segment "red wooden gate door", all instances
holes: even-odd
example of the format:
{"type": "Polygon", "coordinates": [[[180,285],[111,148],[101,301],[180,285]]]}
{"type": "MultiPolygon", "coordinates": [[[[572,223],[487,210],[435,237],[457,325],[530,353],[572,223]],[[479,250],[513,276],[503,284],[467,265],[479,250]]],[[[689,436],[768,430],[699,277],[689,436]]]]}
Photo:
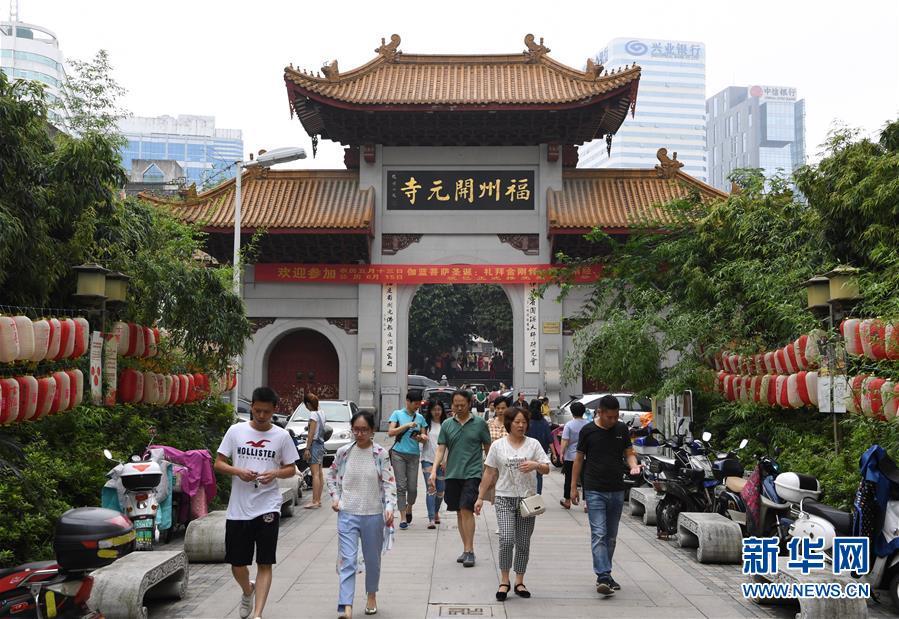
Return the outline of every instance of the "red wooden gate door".
{"type": "Polygon", "coordinates": [[[339,399],[339,360],[335,349],[327,337],[316,331],[307,329],[301,329],[287,334],[276,343],[268,357],[268,384],[281,396],[277,411],[290,414],[302,400],[304,391],[311,391],[321,399],[339,399]]]}

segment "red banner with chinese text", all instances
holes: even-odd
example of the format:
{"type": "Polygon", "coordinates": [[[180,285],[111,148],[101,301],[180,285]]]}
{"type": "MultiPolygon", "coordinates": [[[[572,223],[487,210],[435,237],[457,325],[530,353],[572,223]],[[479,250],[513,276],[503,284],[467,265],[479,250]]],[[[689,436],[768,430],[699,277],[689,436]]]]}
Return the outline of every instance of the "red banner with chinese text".
{"type": "MultiPolygon", "coordinates": [[[[256,264],[255,269],[255,282],[311,283],[376,284],[396,283],[401,284],[458,284],[497,283],[520,284],[541,283],[547,280],[556,266],[547,264],[470,265],[400,265],[290,264],[256,264]]],[[[593,265],[575,270],[571,283],[591,283],[601,278],[601,265],[593,265]]]]}

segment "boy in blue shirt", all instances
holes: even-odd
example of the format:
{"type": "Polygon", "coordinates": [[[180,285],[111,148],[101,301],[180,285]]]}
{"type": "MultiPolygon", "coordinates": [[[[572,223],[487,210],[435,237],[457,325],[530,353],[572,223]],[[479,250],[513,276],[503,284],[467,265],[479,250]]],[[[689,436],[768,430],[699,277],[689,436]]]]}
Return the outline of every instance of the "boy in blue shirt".
{"type": "Polygon", "coordinates": [[[396,480],[398,503],[398,509],[400,513],[400,529],[406,530],[412,522],[412,508],[417,497],[417,484],[420,455],[420,445],[427,440],[427,424],[423,416],[417,412],[419,402],[410,391],[406,396],[406,408],[394,411],[389,419],[388,436],[396,438],[390,450],[391,460],[396,480]]]}

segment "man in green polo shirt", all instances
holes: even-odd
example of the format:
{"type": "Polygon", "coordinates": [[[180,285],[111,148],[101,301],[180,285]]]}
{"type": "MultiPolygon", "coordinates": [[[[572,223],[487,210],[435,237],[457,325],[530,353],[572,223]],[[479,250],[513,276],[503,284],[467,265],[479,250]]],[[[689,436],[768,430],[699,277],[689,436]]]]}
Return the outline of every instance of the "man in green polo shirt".
{"type": "MultiPolygon", "coordinates": [[[[452,396],[453,416],[442,424],[434,462],[442,462],[448,448],[444,500],[448,511],[456,511],[458,527],[463,544],[463,553],[456,561],[466,567],[472,567],[476,564],[473,548],[475,528],[474,505],[477,500],[483,469],[483,458],[491,445],[491,437],[486,423],[482,418],[471,415],[471,392],[458,390],[452,396]]],[[[428,485],[430,494],[436,492],[437,467],[433,467],[428,485]]]]}

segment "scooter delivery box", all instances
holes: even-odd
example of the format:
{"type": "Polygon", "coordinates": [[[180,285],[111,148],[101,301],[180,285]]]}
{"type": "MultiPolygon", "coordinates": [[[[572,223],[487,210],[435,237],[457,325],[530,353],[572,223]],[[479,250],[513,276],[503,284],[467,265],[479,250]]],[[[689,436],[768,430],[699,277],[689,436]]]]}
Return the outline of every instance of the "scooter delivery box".
{"type": "Polygon", "coordinates": [[[793,472],[786,472],[778,475],[775,479],[775,485],[778,496],[784,501],[791,503],[798,504],[804,499],[807,498],[818,500],[822,492],[819,481],[813,476],[801,474],[793,472]]]}
{"type": "Polygon", "coordinates": [[[54,552],[61,570],[70,572],[93,570],[110,564],[117,559],[133,551],[135,535],[131,521],[117,511],[94,507],[84,507],[69,510],[62,515],[57,522],[54,537],[54,552]]]}

